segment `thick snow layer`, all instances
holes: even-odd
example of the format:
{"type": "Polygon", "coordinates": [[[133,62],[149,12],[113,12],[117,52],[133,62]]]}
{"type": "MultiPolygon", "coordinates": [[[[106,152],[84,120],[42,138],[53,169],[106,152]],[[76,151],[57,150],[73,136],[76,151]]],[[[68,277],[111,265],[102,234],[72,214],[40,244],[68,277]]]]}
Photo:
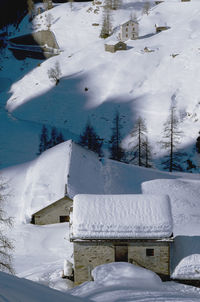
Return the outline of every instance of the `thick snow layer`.
{"type": "Polygon", "coordinates": [[[176,178],[177,176],[151,169],[141,168],[136,166],[119,163],[111,160],[99,159],[96,154],[79,146],[71,141],[67,141],[52,148],[44,152],[34,160],[21,165],[8,168],[1,170],[1,175],[8,185],[5,194],[7,194],[7,204],[5,208],[9,215],[15,218],[15,223],[21,222],[30,221],[32,214],[64,196],[67,183],[67,193],[72,198],[77,194],[83,193],[96,194],[112,194],[137,193],[141,193],[141,182],[158,178],[176,178]]]}
{"type": "Polygon", "coordinates": [[[173,219],[174,221],[174,235],[200,235],[200,182],[199,180],[179,179],[169,180],[171,179],[158,179],[142,183],[142,189],[143,193],[148,194],[159,194],[161,193],[169,195],[171,202],[173,219]]]}
{"type": "Polygon", "coordinates": [[[73,238],[79,238],[83,239],[88,238],[158,238],[169,237],[172,233],[173,229],[170,202],[167,196],[161,195],[151,195],[143,194],[139,195],[76,195],[74,199],[73,214],[73,238]]]}
{"type": "Polygon", "coordinates": [[[158,288],[161,284],[161,280],[159,276],[155,273],[151,271],[129,263],[119,262],[114,263],[110,263],[105,265],[100,265],[93,269],[92,274],[94,281],[106,286],[118,286],[116,285],[123,286],[121,285],[127,286],[131,285],[139,288],[144,286],[143,284],[145,283],[145,289],[153,289],[158,288]]]}
{"type": "Polygon", "coordinates": [[[187,279],[185,280],[192,279],[199,280],[200,278],[200,254],[193,254],[191,255],[186,257],[180,261],[180,262],[175,269],[172,275],[172,278],[177,279],[187,279]]]}
{"type": "Polygon", "coordinates": [[[145,302],[143,301],[154,302],[156,301],[161,302],[194,302],[200,301],[200,292],[196,289],[192,287],[188,287],[172,282],[161,282],[160,278],[155,273],[128,263],[121,262],[117,263],[112,263],[99,266],[95,268],[92,272],[94,278],[94,282],[87,282],[69,291],[73,295],[86,298],[96,302],[117,302],[130,301],[145,302]]]}
{"type": "Polygon", "coordinates": [[[199,266],[200,252],[200,184],[199,180],[178,179],[170,180],[158,179],[142,183],[142,190],[144,194],[154,194],[167,193],[170,197],[172,209],[172,213],[174,224],[174,234],[175,238],[173,246],[172,261],[172,266],[173,272],[172,277],[175,278],[198,279],[200,275],[199,274],[200,264],[199,266]]]}
{"type": "Polygon", "coordinates": [[[76,302],[87,301],[87,299],[83,299],[73,296],[69,294],[65,294],[34,282],[25,279],[21,279],[17,277],[1,272],[0,273],[0,302],[53,302],[57,301],[62,302],[76,302]]]}

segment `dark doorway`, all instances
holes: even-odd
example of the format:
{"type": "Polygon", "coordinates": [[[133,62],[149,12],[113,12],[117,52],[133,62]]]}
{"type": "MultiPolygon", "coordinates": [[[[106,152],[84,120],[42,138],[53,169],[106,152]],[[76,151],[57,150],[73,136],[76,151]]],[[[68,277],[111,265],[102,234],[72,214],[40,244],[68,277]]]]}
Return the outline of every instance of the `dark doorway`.
{"type": "Polygon", "coordinates": [[[69,222],[70,220],[70,219],[69,215],[65,216],[60,216],[60,223],[65,222],[69,222]]]}
{"type": "Polygon", "coordinates": [[[122,246],[115,246],[115,262],[128,262],[128,246],[124,245],[122,246]]]}

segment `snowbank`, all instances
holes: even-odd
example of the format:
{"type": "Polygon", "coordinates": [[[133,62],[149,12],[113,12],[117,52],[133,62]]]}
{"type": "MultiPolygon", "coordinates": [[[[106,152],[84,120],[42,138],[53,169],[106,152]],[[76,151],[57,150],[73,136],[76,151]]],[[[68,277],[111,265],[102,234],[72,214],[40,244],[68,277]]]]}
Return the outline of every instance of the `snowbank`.
{"type": "Polygon", "coordinates": [[[193,254],[189,256],[182,259],[175,269],[172,275],[172,278],[175,279],[183,279],[188,280],[190,279],[195,280],[199,280],[200,278],[200,254],[193,254]]]}
{"type": "Polygon", "coordinates": [[[200,180],[178,179],[171,180],[169,179],[158,179],[142,183],[142,189],[143,193],[148,194],[168,194],[170,198],[171,202],[173,219],[174,223],[174,235],[200,235],[200,198],[199,200],[200,192],[200,180]]]}
{"type": "Polygon", "coordinates": [[[171,211],[169,197],[162,195],[149,195],[145,194],[137,195],[76,195],[74,199],[73,216],[73,238],[79,238],[83,239],[90,238],[160,238],[169,237],[172,233],[173,229],[171,211]]]}
{"type": "Polygon", "coordinates": [[[82,299],[71,295],[62,293],[39,284],[25,279],[21,279],[11,275],[1,272],[0,273],[0,302],[28,302],[53,302],[57,301],[62,302],[76,302],[87,301],[86,299],[82,299]]]}
{"type": "Polygon", "coordinates": [[[141,268],[131,264],[122,262],[106,264],[95,268],[92,272],[94,278],[94,282],[87,282],[69,291],[72,295],[87,298],[96,302],[112,302],[133,301],[142,302],[146,301],[151,302],[159,301],[170,302],[199,302],[200,298],[200,293],[194,291],[192,287],[185,288],[183,285],[172,282],[161,282],[160,278],[154,273],[146,269],[141,268]]]}
{"type": "Polygon", "coordinates": [[[143,287],[144,282],[146,289],[153,289],[157,288],[158,289],[162,282],[159,276],[155,273],[151,271],[129,263],[121,262],[114,262],[116,263],[111,263],[104,265],[97,266],[92,272],[92,276],[94,281],[105,286],[131,286],[139,288],[143,287]]]}

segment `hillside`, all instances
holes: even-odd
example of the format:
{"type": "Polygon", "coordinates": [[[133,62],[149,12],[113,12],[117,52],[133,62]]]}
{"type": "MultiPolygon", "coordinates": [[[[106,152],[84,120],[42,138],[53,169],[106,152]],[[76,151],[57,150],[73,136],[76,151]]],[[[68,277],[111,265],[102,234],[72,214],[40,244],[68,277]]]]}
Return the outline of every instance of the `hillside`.
{"type": "MultiPolygon", "coordinates": [[[[0,156],[5,158],[3,165],[9,165],[19,163],[33,158],[38,150],[38,137],[42,124],[55,126],[63,131],[66,140],[70,138],[77,140],[89,118],[98,133],[104,140],[104,147],[106,148],[111,135],[115,113],[118,109],[121,118],[123,145],[127,149],[130,139],[129,135],[138,116],[142,116],[146,121],[150,142],[153,147],[153,153],[156,165],[160,168],[160,160],[165,152],[158,143],[162,138],[162,132],[163,124],[166,120],[172,100],[176,102],[177,113],[180,118],[181,141],[179,149],[188,153],[181,159],[184,161],[189,158],[193,161],[195,141],[198,135],[200,110],[198,94],[199,54],[199,6],[198,1],[185,2],[175,1],[166,1],[159,5],[152,7],[148,15],[142,14],[143,2],[125,0],[120,10],[112,11],[112,25],[114,32],[112,36],[105,40],[99,38],[101,27],[103,9],[101,5],[94,5],[90,2],[86,3],[73,3],[72,10],[68,3],[56,5],[50,12],[52,19],[51,29],[54,33],[62,51],[60,55],[39,63],[35,60],[27,59],[23,61],[17,61],[9,51],[5,52],[7,57],[2,64],[1,78],[8,78],[7,88],[2,95],[1,122],[3,128],[6,128],[10,138],[7,143],[7,135],[1,133],[2,147],[0,156]],[[119,25],[130,18],[130,12],[136,13],[139,23],[139,39],[127,42],[128,50],[112,54],[104,51],[104,43],[117,38],[119,31],[119,25]],[[55,86],[48,76],[48,70],[54,66],[58,62],[62,75],[59,85],[55,86]],[[168,30],[155,35],[155,24],[170,26],[168,30]],[[144,53],[145,46],[153,52],[144,53]],[[9,150],[13,150],[12,155],[6,150],[9,142],[9,150]],[[10,67],[15,68],[15,75],[10,67]],[[7,112],[2,109],[5,105],[7,112]],[[93,26],[94,22],[100,26],[93,26]]],[[[24,19],[15,35],[21,35],[34,30],[46,29],[46,18],[44,13],[34,19],[32,24],[28,24],[27,18],[24,19]]],[[[182,167],[186,170],[186,163],[182,163],[182,167]]]]}

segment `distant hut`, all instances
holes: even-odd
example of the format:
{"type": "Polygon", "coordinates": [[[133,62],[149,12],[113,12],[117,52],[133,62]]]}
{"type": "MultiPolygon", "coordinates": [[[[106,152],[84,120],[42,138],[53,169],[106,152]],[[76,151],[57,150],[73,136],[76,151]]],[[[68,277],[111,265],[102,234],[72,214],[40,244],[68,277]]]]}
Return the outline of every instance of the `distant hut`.
{"type": "Polygon", "coordinates": [[[129,262],[151,270],[159,274],[164,279],[169,278],[170,272],[170,251],[172,240],[172,220],[170,202],[168,196],[150,195],[145,194],[135,195],[82,195],[75,195],[70,235],[70,239],[74,245],[74,268],[75,286],[91,279],[91,273],[92,269],[99,265],[118,261],[129,262]]]}
{"type": "Polygon", "coordinates": [[[127,45],[124,42],[120,41],[115,43],[114,41],[112,44],[112,42],[109,44],[105,44],[105,51],[107,51],[113,53],[120,50],[125,50],[127,49],[127,45]]]}
{"type": "Polygon", "coordinates": [[[66,196],[43,208],[32,215],[32,218],[31,223],[39,225],[53,224],[56,223],[69,222],[70,210],[72,206],[72,201],[73,200],[66,196]]]}
{"type": "Polygon", "coordinates": [[[169,29],[171,27],[167,26],[159,26],[156,24],[155,23],[156,33],[160,33],[161,32],[169,29]]]}

